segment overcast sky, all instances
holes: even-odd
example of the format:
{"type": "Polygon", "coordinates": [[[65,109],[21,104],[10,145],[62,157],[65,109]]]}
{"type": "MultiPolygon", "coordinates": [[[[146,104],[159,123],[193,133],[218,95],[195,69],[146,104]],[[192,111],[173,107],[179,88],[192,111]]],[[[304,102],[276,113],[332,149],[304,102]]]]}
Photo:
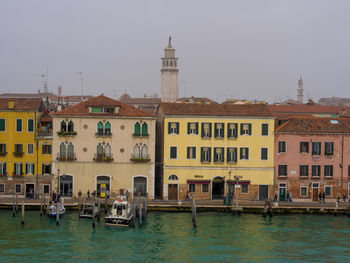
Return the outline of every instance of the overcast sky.
{"type": "Polygon", "coordinates": [[[161,60],[170,35],[179,60],[179,96],[208,97],[218,101],[230,98],[262,99],[271,102],[296,97],[297,82],[301,73],[304,83],[304,101],[309,97],[316,99],[329,96],[350,97],[350,0],[297,0],[283,1],[251,0],[233,1],[146,0],[134,1],[61,0],[57,1],[37,0],[16,1],[12,0],[0,0],[0,92],[35,92],[42,87],[42,78],[38,75],[49,69],[48,88],[57,94],[57,86],[62,85],[64,95],[80,94],[80,76],[75,72],[83,72],[84,93],[95,95],[102,93],[118,99],[125,91],[133,97],[141,97],[145,94],[160,93],[160,74],[161,60]]]}

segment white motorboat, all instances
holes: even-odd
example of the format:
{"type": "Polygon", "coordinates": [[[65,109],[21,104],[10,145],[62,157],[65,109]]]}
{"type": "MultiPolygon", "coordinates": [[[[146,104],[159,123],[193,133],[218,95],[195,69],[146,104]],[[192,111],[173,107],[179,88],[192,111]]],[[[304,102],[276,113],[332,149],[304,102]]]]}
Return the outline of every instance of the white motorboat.
{"type": "Polygon", "coordinates": [[[49,205],[48,214],[48,216],[55,217],[56,217],[57,212],[57,208],[58,208],[59,214],[60,216],[64,214],[65,214],[66,210],[64,206],[64,202],[62,197],[62,201],[55,204],[54,203],[49,205]]]}
{"type": "Polygon", "coordinates": [[[88,203],[84,204],[83,203],[83,208],[79,215],[80,218],[90,218],[90,220],[93,216],[93,208],[94,210],[94,214],[96,218],[98,215],[98,207],[97,207],[92,204],[88,203]]]}
{"type": "Polygon", "coordinates": [[[132,204],[129,203],[126,196],[117,196],[116,200],[115,200],[111,209],[107,216],[105,218],[105,224],[108,226],[113,226],[126,227],[130,225],[133,221],[133,213],[132,204]]]}

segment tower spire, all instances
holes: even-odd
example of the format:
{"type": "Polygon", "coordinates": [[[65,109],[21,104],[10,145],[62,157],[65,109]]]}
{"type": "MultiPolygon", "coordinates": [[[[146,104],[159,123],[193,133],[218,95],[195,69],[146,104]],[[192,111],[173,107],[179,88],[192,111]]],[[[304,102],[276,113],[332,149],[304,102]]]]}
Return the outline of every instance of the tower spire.
{"type": "Polygon", "coordinates": [[[297,96],[298,100],[297,98],[299,104],[303,104],[303,90],[304,92],[303,85],[303,81],[301,76],[300,74],[300,78],[298,82],[297,96]]]}
{"type": "Polygon", "coordinates": [[[171,36],[169,36],[169,41],[168,45],[164,50],[165,53],[162,59],[161,78],[161,102],[175,102],[178,98],[178,73],[177,62],[178,58],[175,57],[175,50],[171,44],[171,36]]]}

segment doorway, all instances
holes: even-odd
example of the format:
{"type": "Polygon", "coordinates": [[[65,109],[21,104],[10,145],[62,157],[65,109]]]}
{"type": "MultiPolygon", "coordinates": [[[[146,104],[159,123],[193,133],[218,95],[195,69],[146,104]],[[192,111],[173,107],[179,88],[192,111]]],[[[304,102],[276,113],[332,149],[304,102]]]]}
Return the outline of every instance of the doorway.
{"type": "Polygon", "coordinates": [[[262,201],[266,201],[264,200],[268,199],[268,185],[259,185],[259,200],[262,201]]]}
{"type": "Polygon", "coordinates": [[[312,200],[314,201],[318,201],[319,189],[319,183],[313,183],[312,186],[312,200]]]}
{"type": "Polygon", "coordinates": [[[212,199],[223,199],[224,195],[224,189],[225,183],[222,177],[217,177],[213,179],[212,184],[212,199]]]}
{"type": "Polygon", "coordinates": [[[97,176],[96,184],[97,197],[100,198],[100,197],[105,198],[108,190],[110,196],[110,177],[106,176],[97,176]]]}
{"type": "Polygon", "coordinates": [[[279,186],[279,201],[286,201],[286,184],[284,183],[280,183],[279,186]]]}
{"type": "Polygon", "coordinates": [[[177,200],[178,198],[178,185],[176,184],[168,184],[168,200],[177,200]]]}
{"type": "Polygon", "coordinates": [[[72,197],[72,194],[73,176],[67,175],[64,175],[60,176],[60,193],[62,197],[72,197]]]}
{"type": "Polygon", "coordinates": [[[26,184],[26,190],[25,188],[26,197],[29,198],[34,199],[34,184],[26,184]]]}
{"type": "Polygon", "coordinates": [[[139,176],[134,178],[134,196],[138,196],[138,193],[140,193],[140,197],[141,196],[145,197],[147,192],[147,178],[139,176]]]}

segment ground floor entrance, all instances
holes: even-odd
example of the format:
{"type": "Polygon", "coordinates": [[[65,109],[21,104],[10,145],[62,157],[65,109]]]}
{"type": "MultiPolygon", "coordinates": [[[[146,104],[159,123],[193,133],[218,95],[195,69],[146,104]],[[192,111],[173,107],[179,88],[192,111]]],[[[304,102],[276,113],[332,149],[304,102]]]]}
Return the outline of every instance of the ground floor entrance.
{"type": "Polygon", "coordinates": [[[319,183],[313,183],[312,186],[312,200],[314,201],[318,201],[319,189],[319,183]]]}
{"type": "Polygon", "coordinates": [[[178,185],[176,184],[168,184],[168,200],[177,200],[178,198],[178,185]]]}
{"type": "Polygon", "coordinates": [[[28,183],[25,186],[25,196],[28,198],[30,198],[34,199],[34,184],[28,183]]]}
{"type": "Polygon", "coordinates": [[[213,179],[212,184],[212,199],[222,199],[224,196],[225,183],[223,178],[221,177],[217,177],[213,179]]]}
{"type": "Polygon", "coordinates": [[[73,176],[67,175],[61,175],[59,179],[60,181],[60,191],[59,191],[62,197],[72,197],[73,187],[73,176]]]}
{"type": "Polygon", "coordinates": [[[266,201],[264,200],[268,199],[268,185],[259,185],[259,200],[262,201],[266,201]]]}
{"type": "Polygon", "coordinates": [[[96,185],[97,197],[100,198],[105,198],[106,196],[109,197],[108,195],[110,195],[110,177],[106,176],[97,176],[96,185]]]}
{"type": "Polygon", "coordinates": [[[286,201],[286,184],[284,183],[280,183],[279,186],[279,201],[286,201]]]}
{"type": "Polygon", "coordinates": [[[134,177],[134,183],[133,181],[134,187],[134,196],[138,196],[140,192],[140,196],[146,196],[147,192],[147,178],[139,176],[138,177],[134,177]]]}

